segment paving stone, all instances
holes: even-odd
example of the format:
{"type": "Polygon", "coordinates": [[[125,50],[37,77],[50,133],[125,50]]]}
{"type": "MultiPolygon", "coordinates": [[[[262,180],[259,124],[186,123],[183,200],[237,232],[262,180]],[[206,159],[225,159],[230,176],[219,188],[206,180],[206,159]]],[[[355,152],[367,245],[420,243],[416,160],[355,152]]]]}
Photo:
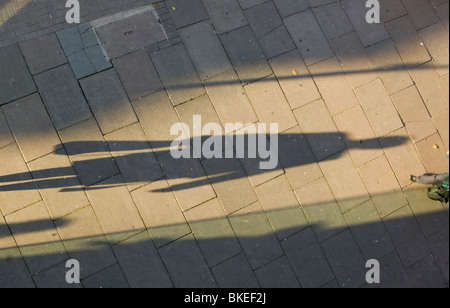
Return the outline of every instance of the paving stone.
{"type": "Polygon", "coordinates": [[[350,231],[346,229],[345,231],[335,236],[321,244],[321,245],[333,271],[341,287],[350,288],[355,288],[363,286],[366,283],[365,278],[365,274],[367,270],[365,266],[365,261],[350,231]]]}
{"type": "Polygon", "coordinates": [[[215,191],[226,213],[229,214],[238,210],[257,201],[257,198],[252,186],[248,179],[246,174],[238,158],[229,159],[225,158],[213,158],[202,161],[202,164],[215,191]]]}
{"type": "Polygon", "coordinates": [[[185,48],[180,44],[169,47],[163,50],[151,53],[151,57],[174,106],[200,96],[204,94],[205,92],[197,73],[193,65],[185,48]]]}
{"type": "Polygon", "coordinates": [[[208,18],[208,15],[203,5],[201,0],[195,0],[187,2],[182,0],[170,0],[166,2],[166,5],[169,10],[177,29],[199,22],[208,18]]]}
{"type": "Polygon", "coordinates": [[[410,184],[410,175],[415,174],[420,175],[426,172],[422,165],[413,143],[409,140],[409,136],[404,128],[402,128],[389,135],[380,139],[380,142],[396,176],[401,186],[404,187],[410,184]]]}
{"type": "Polygon", "coordinates": [[[219,34],[231,31],[246,25],[247,21],[245,17],[239,4],[238,0],[203,0],[202,2],[213,24],[215,29],[219,34]]]}
{"type": "Polygon", "coordinates": [[[341,66],[353,88],[356,88],[365,84],[378,78],[373,65],[357,35],[356,32],[352,32],[341,37],[331,41],[330,43],[334,50],[341,66]]]}
{"type": "Polygon", "coordinates": [[[206,260],[211,267],[221,263],[238,254],[241,252],[241,248],[236,238],[229,222],[218,199],[214,199],[185,212],[185,216],[188,221],[196,240],[199,245],[206,260]]]}
{"type": "Polygon", "coordinates": [[[189,234],[191,230],[185,219],[177,202],[166,180],[159,180],[133,191],[131,195],[145,224],[157,248],[165,245],[170,242],[189,234]]]}
{"type": "MultiPolygon", "coordinates": [[[[208,80],[205,84],[206,90],[223,125],[226,123],[240,123],[244,124],[257,122],[258,119],[252,106],[235,72],[231,70],[230,71],[208,80]]],[[[230,132],[225,130],[225,134],[230,132]]]]}
{"type": "Polygon", "coordinates": [[[443,82],[439,75],[434,68],[433,63],[427,63],[417,67],[413,69],[409,70],[410,75],[415,83],[430,114],[432,116],[449,109],[449,98],[443,82]]]}
{"type": "Polygon", "coordinates": [[[383,218],[386,227],[390,235],[398,253],[402,261],[406,268],[417,262],[430,254],[430,249],[426,243],[426,240],[409,206],[405,206],[383,218]]]}
{"type": "Polygon", "coordinates": [[[272,80],[272,76],[245,86],[245,90],[255,110],[260,122],[269,124],[270,123],[278,123],[278,129],[280,133],[290,128],[297,126],[297,122],[278,82],[272,80]]]}
{"type": "Polygon", "coordinates": [[[91,27],[83,32],[82,33],[80,28],[80,30],[82,42],[85,48],[93,47],[94,46],[99,45],[99,41],[97,37],[97,35],[93,27],[91,27]]]}
{"type": "Polygon", "coordinates": [[[66,215],[89,204],[70,162],[65,151],[61,149],[53,153],[33,161],[28,164],[36,184],[52,218],[57,219],[66,215]],[[63,191],[66,187],[70,191],[63,191]]]}
{"type": "Polygon", "coordinates": [[[3,78],[0,78],[0,105],[1,105],[30,94],[36,91],[36,88],[19,48],[17,45],[12,45],[0,48],[0,74],[3,78]]]}
{"type": "Polygon", "coordinates": [[[382,218],[397,210],[408,203],[405,198],[398,182],[385,156],[382,156],[360,167],[359,170],[361,177],[366,185],[366,187],[379,213],[382,218]]]}
{"type": "Polygon", "coordinates": [[[312,9],[313,12],[325,34],[328,40],[334,39],[339,37],[350,32],[354,31],[353,26],[347,16],[340,3],[335,2],[326,5],[320,6],[316,8],[312,9]]]}
{"type": "Polygon", "coordinates": [[[0,256],[0,271],[2,278],[0,282],[0,286],[3,288],[34,288],[36,287],[31,276],[28,271],[27,265],[24,261],[20,251],[16,245],[13,236],[8,236],[0,239],[0,247],[1,251],[0,256]]]}
{"type": "Polygon", "coordinates": [[[116,59],[112,62],[129,97],[130,101],[133,101],[150,94],[154,93],[163,89],[163,86],[147,52],[143,50],[140,50],[116,59]]]}
{"type": "Polygon", "coordinates": [[[329,45],[329,44],[321,29],[319,24],[311,11],[309,10],[290,16],[284,19],[285,24],[294,42],[301,53],[306,65],[308,66],[333,56],[333,52],[329,45]]]}
{"type": "Polygon", "coordinates": [[[183,238],[167,245],[158,250],[174,285],[177,288],[213,288],[217,287],[216,282],[193,236],[194,235],[188,235],[183,238]]]}
{"type": "Polygon", "coordinates": [[[82,51],[75,53],[68,57],[68,60],[75,75],[77,79],[80,79],[96,73],[96,69],[95,68],[90,61],[88,55],[87,55],[85,50],[82,50],[82,51]]]}
{"type": "Polygon", "coordinates": [[[275,5],[276,5],[279,12],[279,13],[283,18],[288,16],[308,9],[309,7],[307,0],[274,0],[275,5]]]}
{"type": "Polygon", "coordinates": [[[389,39],[370,46],[366,49],[375,68],[389,94],[395,93],[412,85],[413,83],[399,55],[394,43],[389,39]]]}
{"type": "Polygon", "coordinates": [[[22,154],[27,162],[52,152],[61,147],[60,141],[44,106],[38,94],[33,95],[20,99],[3,107],[3,111],[22,154]],[[38,133],[38,138],[31,137],[38,133]]]}
{"type": "Polygon", "coordinates": [[[323,100],[319,100],[296,110],[295,109],[294,113],[306,137],[317,160],[320,161],[344,149],[345,145],[327,109],[323,100]]]}
{"type": "Polygon", "coordinates": [[[230,222],[243,250],[247,257],[252,269],[258,268],[280,257],[283,253],[275,235],[272,230],[271,226],[259,203],[255,203],[228,216],[230,222]]]}
{"type": "Polygon", "coordinates": [[[78,288],[76,289],[82,288],[82,284],[70,284],[66,282],[65,272],[69,269],[65,267],[65,262],[63,262],[42,271],[32,276],[37,288],[63,288],[61,289],[78,288]]]}
{"type": "Polygon", "coordinates": [[[428,51],[431,55],[433,62],[439,75],[442,76],[449,73],[449,42],[448,33],[445,29],[441,23],[437,23],[424,29],[419,32],[420,36],[424,43],[428,51]]]}
{"type": "Polygon", "coordinates": [[[286,28],[282,25],[271,32],[259,40],[259,43],[267,59],[270,59],[274,57],[295,49],[296,47],[291,38],[286,28]]]}
{"type": "Polygon", "coordinates": [[[341,135],[356,166],[360,166],[384,154],[370,124],[361,106],[357,106],[337,115],[333,119],[341,135]]]}
{"type": "Polygon", "coordinates": [[[335,1],[331,0],[307,0],[309,4],[310,7],[316,7],[328,4],[335,1]]]}
{"type": "Polygon", "coordinates": [[[344,216],[349,226],[353,236],[365,259],[378,259],[390,252],[394,250],[394,247],[387,231],[382,221],[372,200],[370,200],[344,213],[344,216]]]}
{"type": "Polygon", "coordinates": [[[248,21],[250,26],[258,40],[277,28],[283,23],[279,15],[276,7],[272,1],[250,8],[244,11],[244,13],[248,21]]]}
{"type": "Polygon", "coordinates": [[[229,70],[232,68],[227,56],[210,22],[209,21],[206,21],[181,29],[180,32],[181,37],[201,79],[204,80],[216,76],[229,70]]]}
{"type": "Polygon", "coordinates": [[[322,250],[315,238],[312,228],[307,228],[282,242],[283,247],[302,288],[313,288],[318,287],[334,279],[334,275],[322,250]]]}
{"type": "Polygon", "coordinates": [[[385,26],[395,44],[398,51],[404,63],[408,69],[429,61],[430,57],[418,34],[410,17],[408,15],[399,18],[388,23],[385,26]]]}
{"type": "Polygon", "coordinates": [[[73,27],[56,32],[57,37],[65,54],[67,57],[71,55],[84,49],[84,45],[81,36],[81,34],[78,27],[75,26],[73,27]]]}
{"type": "Polygon", "coordinates": [[[446,286],[446,282],[443,277],[442,273],[437,264],[433,255],[429,255],[415,264],[408,268],[407,267],[407,272],[410,277],[414,277],[411,282],[413,287],[419,287],[423,283],[431,288],[441,288],[446,286]]]}
{"type": "Polygon", "coordinates": [[[402,2],[402,0],[380,0],[380,20],[384,23],[388,22],[395,19],[407,14],[407,11],[404,6],[402,2]]]}
{"type": "Polygon", "coordinates": [[[10,228],[15,240],[28,267],[31,273],[35,273],[48,268],[61,262],[68,259],[67,253],[60,239],[53,223],[49,215],[43,202],[39,202],[14,213],[6,216],[6,220],[10,228]]]}
{"type": "Polygon", "coordinates": [[[108,149],[101,133],[94,119],[92,119],[70,127],[59,132],[65,148],[82,185],[89,186],[100,181],[119,173],[119,172],[108,149]]]}
{"type": "Polygon", "coordinates": [[[5,237],[11,235],[10,231],[3,216],[4,215],[0,215],[0,239],[5,237]]]}
{"type": "Polygon", "coordinates": [[[449,118],[449,114],[448,110],[434,116],[432,120],[436,127],[445,145],[447,150],[449,149],[449,122],[450,124],[449,118]]]}
{"type": "Polygon", "coordinates": [[[106,134],[133,123],[138,122],[135,114],[124,90],[117,73],[112,69],[106,71],[93,75],[80,81],[81,86],[94,115],[96,118],[103,133],[106,134]],[[98,93],[103,93],[103,95],[99,97],[98,93]]]}
{"type": "Polygon", "coordinates": [[[249,83],[272,74],[270,67],[265,60],[263,53],[250,27],[246,26],[239,29],[220,35],[220,38],[227,54],[242,83],[249,83]]]}
{"type": "Polygon", "coordinates": [[[255,271],[255,274],[262,288],[299,288],[300,285],[292,269],[286,256],[280,258],[271,262],[260,268],[255,271]]]}
{"type": "Polygon", "coordinates": [[[268,2],[270,0],[239,0],[240,6],[241,4],[242,9],[247,9],[254,6],[268,2]]]}
{"type": "Polygon", "coordinates": [[[337,203],[325,179],[321,178],[298,189],[295,192],[305,213],[307,218],[310,223],[319,242],[322,242],[348,227],[344,219],[337,203]]]}
{"type": "Polygon", "coordinates": [[[107,69],[112,67],[111,63],[108,58],[106,58],[102,49],[99,45],[95,45],[84,50],[90,62],[94,67],[97,73],[98,72],[99,72],[107,69]]]}
{"type": "Polygon", "coordinates": [[[292,188],[296,189],[306,184],[323,176],[305,136],[299,126],[296,127],[285,132],[279,136],[279,144],[278,157],[292,188]]]}
{"type": "Polygon", "coordinates": [[[93,208],[90,206],[77,211],[61,219],[55,220],[55,225],[63,243],[71,257],[79,261],[80,265],[80,278],[83,279],[117,262],[95,214],[93,208]]]}
{"type": "Polygon", "coordinates": [[[115,264],[83,280],[83,286],[86,288],[129,288],[129,285],[119,265],[115,264]]]}
{"type": "Polygon", "coordinates": [[[358,105],[359,104],[352,89],[352,86],[335,56],[331,58],[309,67],[310,71],[319,90],[332,116],[358,105]]]}
{"type": "Polygon", "coordinates": [[[157,288],[169,288],[173,286],[169,276],[159,255],[152,242],[150,237],[146,231],[145,231],[137,235],[118,244],[113,246],[113,249],[119,264],[127,281],[131,287],[142,288],[140,287],[157,288]]]}
{"type": "Polygon", "coordinates": [[[62,129],[88,119],[92,116],[89,107],[69,65],[64,65],[39,74],[34,77],[35,81],[55,127],[58,130],[62,129]]]}
{"type": "Polygon", "coordinates": [[[170,153],[158,157],[164,172],[173,191],[183,211],[187,210],[197,205],[216,197],[216,195],[208,180],[199,160],[195,159],[188,159],[182,158],[177,160],[172,157],[170,153]]]}
{"type": "Polygon", "coordinates": [[[123,183],[118,175],[97,184],[97,187],[94,186],[87,190],[86,193],[97,216],[100,224],[105,233],[107,238],[110,243],[117,243],[144,229],[145,227],[134,203],[128,191],[124,185],[115,185],[123,183]]]}
{"type": "Polygon", "coordinates": [[[31,182],[32,178],[17,145],[14,143],[0,149],[0,176],[2,183],[0,187],[0,209],[4,216],[26,206],[30,205],[42,199],[41,198],[33,182],[31,182]]]}
{"type": "Polygon", "coordinates": [[[413,142],[417,142],[435,133],[436,132],[436,128],[433,123],[418,91],[415,85],[393,94],[391,97],[398,112],[413,142]]]}
{"type": "Polygon", "coordinates": [[[30,70],[32,74],[36,74],[63,64],[67,62],[67,59],[61,46],[57,38],[56,34],[53,33],[48,35],[43,36],[23,42],[19,44],[26,61],[30,70]]]}
{"type": "Polygon", "coordinates": [[[139,124],[133,124],[133,125],[123,128],[105,136],[108,146],[129,189],[131,190],[135,189],[144,184],[161,178],[163,175],[161,168],[151,148],[151,146],[139,124]]]}
{"type": "Polygon", "coordinates": [[[346,150],[333,156],[326,160],[318,163],[338,203],[340,208],[343,213],[347,211],[355,206],[367,201],[370,197],[359,175],[350,155],[346,150]]]}
{"type": "Polygon", "coordinates": [[[355,90],[355,92],[372,127],[377,137],[382,137],[395,130],[404,126],[381,80],[377,79],[355,90]]]}
{"type": "Polygon", "coordinates": [[[379,259],[380,263],[380,280],[381,284],[380,287],[385,288],[398,288],[402,286],[411,287],[410,279],[398,254],[398,253],[394,251],[384,256],[379,259]]]}
{"type": "Polygon", "coordinates": [[[262,206],[267,214],[269,220],[274,229],[275,233],[280,241],[300,231],[308,226],[308,222],[289,183],[284,175],[278,177],[255,188],[257,194],[262,206]]]}
{"type": "Polygon", "coordinates": [[[431,2],[426,0],[402,0],[403,4],[405,7],[408,13],[415,25],[417,30],[419,30],[436,23],[440,21],[435,11],[431,2]]]}
{"type": "Polygon", "coordinates": [[[220,288],[259,288],[259,284],[252,269],[251,269],[247,260],[243,254],[240,254],[212,268],[212,271],[215,277],[220,288]]]}
{"type": "Polygon", "coordinates": [[[447,2],[435,7],[437,14],[447,32],[449,32],[449,2],[447,2]]]}
{"type": "Polygon", "coordinates": [[[306,104],[321,98],[321,96],[298,50],[294,50],[272,59],[269,62],[282,89],[290,105],[292,110],[296,109],[306,104]]]}
{"type": "MultiPolygon", "coordinates": [[[[132,103],[141,125],[149,140],[156,155],[157,156],[168,153],[170,149],[171,144],[175,137],[170,134],[172,125],[179,123],[179,120],[171,102],[168,97],[165,91],[160,91],[135,101],[132,103]]],[[[190,138],[187,135],[186,138],[190,138]]]]}
{"type": "Polygon", "coordinates": [[[166,40],[167,38],[162,28],[158,23],[153,10],[148,10],[134,14],[130,16],[95,27],[95,31],[98,37],[100,44],[107,54],[110,59],[116,58],[131,52],[156,43],[166,40]]]}
{"type": "Polygon", "coordinates": [[[436,202],[427,197],[427,187],[419,184],[414,184],[409,186],[404,189],[406,197],[412,210],[423,233],[427,238],[431,236],[448,227],[448,216],[444,214],[442,210],[437,211],[436,202]]]}
{"type": "Polygon", "coordinates": [[[362,42],[365,47],[369,46],[388,38],[389,36],[383,24],[379,23],[375,23],[369,24],[366,20],[366,15],[368,10],[366,7],[366,2],[361,1],[357,0],[345,0],[341,2],[341,3],[362,42]]]}
{"type": "Polygon", "coordinates": [[[0,108],[0,148],[4,147],[14,142],[14,139],[11,132],[5,117],[2,110],[0,108]]]}
{"type": "Polygon", "coordinates": [[[449,168],[449,161],[445,159],[446,154],[446,150],[445,145],[442,140],[438,133],[436,133],[428,137],[417,143],[416,142],[416,147],[423,164],[427,172],[432,173],[438,174],[448,172],[449,168]]]}
{"type": "Polygon", "coordinates": [[[446,228],[432,236],[428,240],[428,244],[439,267],[447,283],[449,280],[449,264],[448,260],[449,260],[448,254],[449,248],[449,232],[448,228],[446,228]]]}

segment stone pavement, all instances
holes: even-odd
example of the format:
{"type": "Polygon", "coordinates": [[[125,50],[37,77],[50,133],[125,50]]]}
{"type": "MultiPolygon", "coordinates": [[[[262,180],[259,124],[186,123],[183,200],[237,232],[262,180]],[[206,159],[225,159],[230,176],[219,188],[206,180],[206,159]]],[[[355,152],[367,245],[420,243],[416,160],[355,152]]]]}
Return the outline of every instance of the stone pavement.
{"type": "Polygon", "coordinates": [[[448,205],[427,199],[426,187],[410,183],[409,174],[448,172],[449,100],[448,0],[380,0],[382,24],[368,24],[365,20],[367,9],[363,0],[253,0],[81,1],[82,23],[78,25],[65,24],[65,0],[0,0],[0,287],[240,287],[244,288],[307,287],[449,287],[449,232],[448,205]],[[170,153],[172,124],[185,122],[192,132],[194,115],[201,115],[204,123],[278,123],[280,128],[277,168],[261,173],[257,159],[243,158],[222,159],[205,157],[175,160],[170,153]],[[68,259],[77,259],[81,266],[81,284],[68,284],[65,279],[68,259]],[[381,284],[368,284],[365,279],[368,259],[377,259],[381,266],[381,284]]]}

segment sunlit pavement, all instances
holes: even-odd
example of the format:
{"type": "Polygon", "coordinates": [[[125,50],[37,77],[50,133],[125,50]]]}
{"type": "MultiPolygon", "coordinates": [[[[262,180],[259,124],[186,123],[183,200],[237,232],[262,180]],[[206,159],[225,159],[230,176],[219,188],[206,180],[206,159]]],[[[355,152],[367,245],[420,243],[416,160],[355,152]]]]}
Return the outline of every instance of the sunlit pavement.
{"type": "MultiPolygon", "coordinates": [[[[67,9],[63,0],[0,1],[0,287],[207,287],[262,288],[375,287],[449,287],[449,232],[448,205],[427,198],[427,187],[410,182],[410,174],[448,173],[449,125],[448,0],[381,0],[381,23],[367,24],[365,0],[266,0],[80,1],[81,24],[68,24],[65,20],[67,9]],[[229,123],[243,123],[247,128],[270,123],[278,124],[279,138],[267,140],[279,161],[274,169],[260,170],[260,160],[246,157],[219,158],[199,157],[175,159],[169,149],[177,136],[194,145],[202,134],[194,120],[200,114],[203,125],[215,122],[223,135],[246,132],[246,128],[227,129],[229,123]],[[67,283],[70,259],[80,263],[80,283],[67,283]],[[368,259],[380,262],[380,283],[368,280],[368,259]],[[185,123],[183,135],[170,133],[175,123],[185,123]]],[[[203,142],[212,132],[203,132],[203,142]]]]}

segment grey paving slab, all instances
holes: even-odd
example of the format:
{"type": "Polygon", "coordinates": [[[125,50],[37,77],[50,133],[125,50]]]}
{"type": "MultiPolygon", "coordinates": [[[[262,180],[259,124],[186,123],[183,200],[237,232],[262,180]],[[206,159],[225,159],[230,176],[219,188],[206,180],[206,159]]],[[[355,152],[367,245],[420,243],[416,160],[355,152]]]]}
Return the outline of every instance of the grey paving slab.
{"type": "Polygon", "coordinates": [[[379,23],[375,23],[369,24],[366,20],[367,9],[365,6],[365,2],[357,0],[345,0],[341,2],[341,3],[362,42],[365,47],[369,46],[388,38],[389,36],[383,24],[379,23]]]}
{"type": "Polygon", "coordinates": [[[219,34],[227,32],[241,27],[246,25],[247,21],[245,17],[239,4],[238,0],[203,0],[202,2],[213,24],[215,29],[219,34]]]}
{"type": "Polygon", "coordinates": [[[89,47],[84,50],[90,62],[94,67],[97,73],[101,71],[112,67],[111,63],[107,57],[105,55],[100,45],[95,45],[90,47],[89,47]]]}
{"type": "Polygon", "coordinates": [[[347,228],[347,224],[335,199],[325,179],[321,178],[303,186],[295,191],[298,199],[305,213],[307,218],[311,225],[318,242],[322,242],[341,232],[347,228]]]}
{"type": "Polygon", "coordinates": [[[387,92],[381,80],[377,79],[355,90],[355,92],[366,115],[375,133],[379,137],[384,136],[393,131],[403,127],[403,124],[394,105],[387,92]]]}
{"type": "Polygon", "coordinates": [[[440,20],[443,24],[447,32],[449,32],[449,4],[448,2],[440,5],[435,8],[440,20]]]}
{"type": "Polygon", "coordinates": [[[191,229],[187,223],[178,203],[166,180],[162,179],[133,191],[131,194],[141,216],[157,248],[161,247],[190,233],[191,229]]]}
{"type": "Polygon", "coordinates": [[[247,9],[254,6],[268,2],[270,0],[239,0],[239,2],[241,6],[243,9],[247,9]]]}
{"type": "Polygon", "coordinates": [[[334,54],[314,15],[311,10],[309,10],[290,16],[284,19],[285,24],[295,44],[300,51],[307,66],[326,59],[333,56],[334,54]]]}
{"type": "Polygon", "coordinates": [[[203,254],[210,267],[217,265],[241,253],[242,250],[238,241],[222,207],[221,201],[220,203],[218,199],[214,199],[189,210],[184,213],[189,224],[203,254]]]}
{"type": "Polygon", "coordinates": [[[449,269],[448,256],[447,252],[449,247],[449,243],[448,228],[447,228],[434,235],[428,239],[428,243],[437,263],[443,274],[444,278],[447,283],[449,280],[449,269]]]}
{"type": "Polygon", "coordinates": [[[5,237],[11,235],[10,231],[3,216],[3,214],[0,221],[0,238],[4,238],[5,237]]]}
{"type": "Polygon", "coordinates": [[[240,254],[212,268],[212,272],[216,278],[218,286],[221,288],[228,288],[232,287],[241,288],[260,288],[259,284],[244,254],[240,254]]]}
{"type": "Polygon", "coordinates": [[[402,0],[403,4],[407,10],[408,14],[412,19],[415,26],[417,30],[419,30],[436,23],[440,21],[433,7],[433,5],[430,1],[422,0],[402,0]]]}
{"type": "Polygon", "coordinates": [[[407,269],[408,275],[412,278],[412,287],[418,287],[424,283],[431,288],[436,288],[443,287],[447,284],[443,277],[434,257],[435,256],[430,255],[425,258],[421,260],[407,269]]]}
{"type": "Polygon", "coordinates": [[[0,190],[1,210],[4,216],[19,209],[37,202],[37,201],[42,200],[35,186],[31,181],[32,177],[16,144],[14,143],[0,149],[0,160],[2,183],[0,190]]]}
{"type": "Polygon", "coordinates": [[[81,34],[78,27],[72,27],[67,29],[56,32],[56,34],[63,50],[66,56],[69,56],[84,49],[84,45],[82,39],[81,34]]]}
{"type": "Polygon", "coordinates": [[[407,14],[407,11],[402,2],[402,0],[380,0],[380,18],[382,22],[388,22],[392,20],[407,14]]]}
{"type": "Polygon", "coordinates": [[[267,59],[270,59],[276,56],[283,54],[296,48],[285,26],[282,25],[277,28],[259,40],[259,43],[263,51],[263,52],[267,59]]]}
{"type": "Polygon", "coordinates": [[[67,62],[67,59],[55,33],[43,36],[20,43],[20,47],[30,70],[32,74],[36,74],[63,64],[67,62]]]}
{"type": "Polygon", "coordinates": [[[178,29],[198,22],[207,19],[208,15],[203,5],[201,0],[194,0],[189,2],[181,0],[170,0],[165,3],[178,29]]]}
{"type": "Polygon", "coordinates": [[[284,175],[282,175],[255,188],[257,194],[262,206],[266,212],[269,220],[274,229],[274,231],[280,241],[304,229],[308,224],[308,222],[289,183],[284,175]]]}
{"type": "Polygon", "coordinates": [[[396,251],[394,251],[380,258],[380,281],[383,281],[383,286],[387,288],[397,288],[401,286],[411,287],[409,277],[401,260],[396,251]]]}
{"type": "Polygon", "coordinates": [[[280,85],[290,105],[292,110],[296,109],[306,104],[321,98],[321,94],[318,90],[316,85],[309,72],[298,50],[295,50],[271,59],[269,62],[280,85]]]}
{"type": "MultiPolygon", "coordinates": [[[[93,208],[89,206],[74,212],[64,218],[55,221],[56,228],[61,239],[71,258],[78,260],[80,264],[80,278],[83,279],[104,269],[117,262],[108,242],[99,223],[93,208]]],[[[68,269],[66,268],[63,273],[68,269]]]]}
{"type": "Polygon", "coordinates": [[[200,249],[196,243],[193,235],[188,235],[183,238],[167,245],[158,250],[175,287],[180,288],[216,288],[217,284],[202,254],[200,249]]]}
{"type": "Polygon", "coordinates": [[[103,136],[95,120],[91,119],[60,131],[59,134],[66,150],[73,164],[74,169],[78,176],[81,184],[87,186],[91,185],[119,173],[118,169],[114,162],[110,152],[105,143],[103,136]]]}
{"type": "Polygon", "coordinates": [[[35,85],[19,48],[17,45],[11,45],[9,46],[0,48],[0,74],[3,78],[0,78],[0,105],[7,103],[14,100],[28,95],[36,91],[35,85]]]}
{"type": "Polygon", "coordinates": [[[115,264],[83,280],[83,286],[86,288],[129,288],[129,285],[119,265],[115,264]]]}
{"type": "Polygon", "coordinates": [[[96,69],[95,68],[89,59],[89,58],[85,50],[84,50],[77,52],[69,56],[68,55],[68,60],[77,79],[80,79],[96,73],[96,69]]]}
{"type": "Polygon", "coordinates": [[[14,142],[14,139],[10,130],[9,126],[3,113],[0,108],[0,148],[1,148],[14,142]]]}
{"type": "Polygon", "coordinates": [[[272,1],[250,8],[244,11],[246,17],[250,26],[258,40],[277,28],[283,23],[282,19],[279,15],[276,7],[272,1]]]}
{"type": "Polygon", "coordinates": [[[234,213],[228,216],[231,224],[249,262],[253,270],[278,258],[283,254],[281,247],[276,237],[271,230],[271,225],[262,211],[261,205],[258,202],[252,205],[234,213]]]}
{"type": "Polygon", "coordinates": [[[423,29],[419,32],[420,36],[424,43],[428,51],[431,55],[432,59],[438,73],[441,76],[449,73],[449,42],[448,33],[440,22],[423,29]]]}
{"type": "Polygon", "coordinates": [[[283,18],[288,16],[305,10],[309,8],[309,6],[307,0],[274,0],[275,5],[276,5],[279,12],[279,13],[283,18]]]}
{"type": "Polygon", "coordinates": [[[147,287],[148,288],[171,288],[173,285],[161,259],[155,247],[152,242],[148,232],[145,231],[114,246],[112,248],[124,275],[131,288],[147,287]]]}
{"type": "Polygon", "coordinates": [[[147,95],[154,93],[163,89],[163,85],[147,52],[143,50],[140,50],[116,59],[112,62],[120,78],[130,100],[133,101],[147,95]]]}
{"type": "Polygon", "coordinates": [[[300,283],[301,287],[306,288],[316,288],[321,286],[334,279],[335,277],[325,256],[320,246],[316,240],[312,228],[308,228],[303,231],[298,233],[282,242],[283,247],[295,273],[300,283]]]}
{"type": "Polygon", "coordinates": [[[35,94],[18,100],[11,104],[6,105],[2,107],[6,118],[22,154],[27,162],[33,160],[56,150],[61,147],[60,141],[53,125],[50,119],[39,95],[35,94]],[[34,134],[39,131],[39,138],[30,138],[30,134],[34,134]]]}
{"type": "Polygon", "coordinates": [[[265,60],[263,53],[249,25],[221,35],[220,38],[227,54],[242,83],[249,83],[272,74],[270,67],[265,60]]]}
{"type": "Polygon", "coordinates": [[[96,118],[103,133],[106,134],[113,131],[133,123],[137,122],[136,116],[125,92],[118,76],[114,69],[111,69],[106,71],[93,75],[80,81],[81,86],[94,115],[96,118]],[[98,93],[105,93],[99,97],[98,93]]]}
{"type": "Polygon", "coordinates": [[[296,277],[286,256],[284,256],[256,270],[255,274],[262,288],[299,288],[300,285],[296,277]]]}
{"type": "Polygon", "coordinates": [[[334,1],[332,0],[307,0],[309,4],[310,7],[316,7],[328,4],[334,1]]]}
{"type": "Polygon", "coordinates": [[[354,31],[354,28],[342,7],[339,2],[332,3],[314,8],[312,10],[322,29],[323,29],[324,33],[328,40],[334,39],[348,33],[354,31]]]}
{"type": "Polygon", "coordinates": [[[413,85],[411,78],[408,73],[405,66],[402,61],[394,43],[389,39],[368,47],[366,50],[380,78],[389,94],[392,94],[413,85]]]}
{"type": "Polygon", "coordinates": [[[182,44],[178,44],[160,51],[150,53],[151,57],[174,106],[200,96],[204,94],[205,92],[198,75],[185,48],[182,44]]]}
{"type": "Polygon", "coordinates": [[[65,275],[67,269],[65,266],[65,261],[50,268],[44,270],[32,276],[37,288],[60,288],[64,289],[75,288],[82,288],[81,284],[69,284],[66,282],[65,275]]]}
{"type": "Polygon", "coordinates": [[[201,79],[204,80],[218,75],[232,69],[230,62],[210,22],[209,21],[206,21],[181,29],[180,32],[181,37],[201,79]]]}
{"type": "Polygon", "coordinates": [[[34,76],[35,81],[38,87],[39,91],[49,113],[55,128],[59,130],[86,120],[92,116],[90,109],[78,83],[69,65],[68,64],[52,69],[34,76]]]}
{"type": "Polygon", "coordinates": [[[6,220],[11,229],[11,231],[30,272],[35,273],[41,271],[68,259],[68,256],[64,246],[57,233],[54,225],[49,215],[43,202],[39,202],[7,216],[6,220]],[[37,246],[33,245],[37,238],[43,244],[37,246]]]}

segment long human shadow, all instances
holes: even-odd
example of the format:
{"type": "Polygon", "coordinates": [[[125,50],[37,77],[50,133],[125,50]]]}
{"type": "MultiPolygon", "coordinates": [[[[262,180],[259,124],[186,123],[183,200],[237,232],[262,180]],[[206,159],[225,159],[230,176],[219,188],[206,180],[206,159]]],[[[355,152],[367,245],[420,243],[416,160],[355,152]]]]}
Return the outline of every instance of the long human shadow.
{"type": "MultiPolygon", "coordinates": [[[[173,141],[110,141],[106,142],[92,141],[69,142],[64,144],[65,150],[56,150],[55,155],[70,155],[73,166],[31,170],[32,177],[26,172],[0,176],[0,191],[31,190],[38,188],[42,189],[61,188],[66,191],[83,189],[80,184],[90,189],[99,189],[114,185],[122,185],[124,181],[129,184],[148,183],[162,178],[173,179],[187,179],[187,183],[177,184],[170,187],[174,190],[182,190],[208,184],[204,177],[207,175],[210,182],[218,183],[277,170],[288,169],[339,158],[346,149],[372,150],[381,148],[378,139],[351,140],[344,133],[326,133],[280,134],[276,140],[268,135],[249,134],[238,140],[236,134],[232,139],[228,136],[192,138],[182,140],[188,147],[189,158],[183,157],[178,159],[174,158],[170,148],[173,141]],[[205,145],[208,140],[220,141],[201,151],[195,151],[194,143],[205,145]],[[262,169],[261,163],[275,160],[274,168],[262,169]],[[205,149],[216,151],[215,157],[205,157],[205,149]],[[200,165],[206,162],[213,168],[206,168],[206,174],[200,165]],[[102,185],[102,180],[109,178],[108,185],[102,185]],[[113,176],[121,173],[123,177],[113,176]],[[190,172],[192,166],[196,171],[190,172]],[[265,151],[258,149],[259,145],[265,151]],[[232,147],[231,152],[226,149],[232,147]]],[[[408,140],[404,137],[397,137],[389,146],[399,146],[408,140]]]]}

